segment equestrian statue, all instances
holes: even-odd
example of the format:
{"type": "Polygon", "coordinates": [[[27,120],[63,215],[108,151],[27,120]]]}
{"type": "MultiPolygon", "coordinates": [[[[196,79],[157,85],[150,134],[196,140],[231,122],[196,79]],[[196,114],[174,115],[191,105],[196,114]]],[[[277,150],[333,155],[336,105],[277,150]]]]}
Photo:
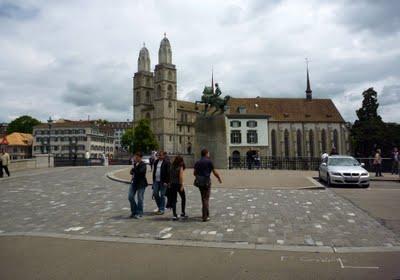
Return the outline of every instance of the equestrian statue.
{"type": "Polygon", "coordinates": [[[219,112],[219,113],[223,114],[226,110],[226,107],[230,97],[229,95],[225,96],[224,98],[220,97],[222,93],[219,87],[218,83],[215,83],[215,92],[213,86],[210,87],[206,86],[203,91],[201,99],[201,101],[196,101],[195,103],[196,107],[196,111],[198,108],[197,104],[204,104],[203,115],[205,116],[208,112],[209,109],[214,108],[214,111],[210,114],[213,115],[219,112]]]}

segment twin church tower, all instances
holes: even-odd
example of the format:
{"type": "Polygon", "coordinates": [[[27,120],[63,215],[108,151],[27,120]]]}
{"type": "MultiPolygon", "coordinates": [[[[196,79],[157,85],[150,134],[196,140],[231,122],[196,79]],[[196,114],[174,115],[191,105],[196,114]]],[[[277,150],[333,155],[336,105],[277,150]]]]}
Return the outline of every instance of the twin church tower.
{"type": "Polygon", "coordinates": [[[161,149],[171,153],[184,153],[191,142],[194,135],[194,119],[195,111],[193,103],[177,100],[177,81],[176,68],[172,61],[172,52],[170,42],[164,33],[164,37],[161,41],[158,54],[158,63],[155,67],[154,72],[151,71],[151,65],[149,51],[144,45],[139,53],[138,62],[138,71],[134,74],[133,81],[134,126],[140,120],[145,118],[149,120],[153,131],[159,143],[161,149]]]}

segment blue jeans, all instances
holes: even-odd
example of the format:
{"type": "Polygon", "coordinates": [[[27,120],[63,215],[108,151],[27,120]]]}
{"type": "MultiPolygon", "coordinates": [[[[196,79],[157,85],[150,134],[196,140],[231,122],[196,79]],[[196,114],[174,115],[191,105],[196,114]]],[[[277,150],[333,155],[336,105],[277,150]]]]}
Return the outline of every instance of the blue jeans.
{"type": "Polygon", "coordinates": [[[159,211],[164,212],[165,210],[165,202],[166,204],[165,197],[167,187],[163,185],[164,184],[160,182],[156,182],[154,183],[153,184],[153,192],[156,203],[159,210],[159,211]]]}
{"type": "Polygon", "coordinates": [[[144,187],[138,188],[133,184],[131,184],[129,189],[129,193],[128,198],[130,203],[131,211],[132,215],[139,215],[139,216],[143,215],[143,203],[145,190],[146,188],[144,187]],[[135,200],[135,196],[137,193],[137,203],[135,200]]]}

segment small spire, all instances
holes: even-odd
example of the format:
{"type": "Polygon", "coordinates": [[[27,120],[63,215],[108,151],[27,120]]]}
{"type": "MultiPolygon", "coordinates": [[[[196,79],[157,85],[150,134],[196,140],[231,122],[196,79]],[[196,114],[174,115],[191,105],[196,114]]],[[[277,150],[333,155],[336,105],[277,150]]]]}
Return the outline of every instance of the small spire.
{"type": "Polygon", "coordinates": [[[145,47],[145,42],[143,42],[143,47],[145,47]]]}
{"type": "Polygon", "coordinates": [[[306,98],[307,100],[311,100],[312,98],[312,92],[310,84],[309,73],[309,69],[308,64],[309,66],[309,62],[308,58],[304,59],[306,60],[307,78],[307,87],[305,93],[306,91],[306,98]]]}
{"type": "Polygon", "coordinates": [[[166,38],[166,32],[164,32],[164,38],[166,38]]]}

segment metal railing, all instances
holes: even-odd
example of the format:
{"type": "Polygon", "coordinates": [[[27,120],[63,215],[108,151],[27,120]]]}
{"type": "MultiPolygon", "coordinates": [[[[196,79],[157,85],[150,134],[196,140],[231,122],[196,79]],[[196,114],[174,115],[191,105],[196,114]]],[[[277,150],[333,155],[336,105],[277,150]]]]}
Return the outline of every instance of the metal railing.
{"type": "MultiPolygon", "coordinates": [[[[260,160],[248,160],[246,156],[239,157],[229,157],[229,169],[270,169],[293,170],[318,170],[319,166],[321,163],[321,158],[297,157],[271,157],[273,156],[260,157],[260,160]]],[[[359,162],[364,164],[365,169],[370,172],[375,172],[375,167],[373,164],[374,158],[356,158],[359,162]]],[[[390,158],[383,158],[381,168],[382,172],[388,173],[387,172],[391,173],[393,168],[393,160],[390,158]]]]}
{"type": "Polygon", "coordinates": [[[295,157],[274,157],[270,156],[262,157],[258,160],[249,160],[245,157],[229,157],[229,169],[267,169],[306,170],[317,170],[321,162],[321,158],[295,157]]]}

